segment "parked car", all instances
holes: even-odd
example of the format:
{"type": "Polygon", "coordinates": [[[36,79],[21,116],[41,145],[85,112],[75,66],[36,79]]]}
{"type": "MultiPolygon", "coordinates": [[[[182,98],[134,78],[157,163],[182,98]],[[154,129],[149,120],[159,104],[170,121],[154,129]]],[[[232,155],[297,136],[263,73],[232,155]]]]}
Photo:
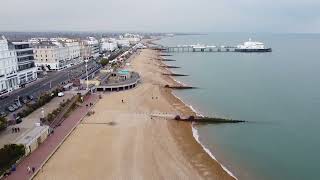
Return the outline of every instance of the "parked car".
{"type": "Polygon", "coordinates": [[[17,116],[16,119],[16,124],[18,124],[22,122],[22,118],[19,116],[17,116]]]}
{"type": "Polygon", "coordinates": [[[30,100],[33,100],[35,98],[31,95],[29,95],[26,97],[30,100]]]}
{"type": "Polygon", "coordinates": [[[7,113],[5,112],[0,112],[0,117],[6,117],[7,115],[7,113]]]}
{"type": "Polygon", "coordinates": [[[21,108],[22,107],[21,102],[20,104],[17,100],[14,104],[19,108],[21,108]]]}
{"type": "Polygon", "coordinates": [[[24,104],[28,103],[29,102],[27,98],[23,98],[22,101],[24,104]]]}
{"type": "Polygon", "coordinates": [[[14,112],[15,110],[15,108],[11,106],[8,106],[7,108],[9,112],[14,112]]]}
{"type": "Polygon", "coordinates": [[[15,109],[13,110],[17,110],[18,108],[19,107],[15,104],[10,105],[15,109]]]}
{"type": "Polygon", "coordinates": [[[6,99],[8,96],[6,95],[2,95],[4,96],[0,96],[0,100],[6,99]]]}
{"type": "Polygon", "coordinates": [[[58,95],[58,97],[63,97],[64,95],[64,93],[63,92],[59,92],[58,95]]]}

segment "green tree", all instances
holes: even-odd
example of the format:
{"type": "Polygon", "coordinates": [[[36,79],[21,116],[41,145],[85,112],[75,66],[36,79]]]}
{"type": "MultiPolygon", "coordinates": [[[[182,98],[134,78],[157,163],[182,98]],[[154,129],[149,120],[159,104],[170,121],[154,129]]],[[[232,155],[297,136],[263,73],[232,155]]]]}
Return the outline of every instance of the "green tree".
{"type": "Polygon", "coordinates": [[[7,170],[14,164],[16,163],[16,161],[25,155],[25,149],[23,145],[11,144],[7,145],[4,146],[4,147],[0,149],[0,174],[2,174],[7,170]]]}
{"type": "Polygon", "coordinates": [[[101,59],[100,63],[102,66],[106,66],[109,62],[109,60],[105,58],[101,59]]]}

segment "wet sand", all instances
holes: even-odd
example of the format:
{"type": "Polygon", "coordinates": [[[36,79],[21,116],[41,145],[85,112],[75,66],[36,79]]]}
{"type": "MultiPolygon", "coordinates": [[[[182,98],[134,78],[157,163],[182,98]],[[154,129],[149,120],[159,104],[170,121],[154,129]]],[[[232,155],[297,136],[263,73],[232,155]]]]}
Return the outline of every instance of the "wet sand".
{"type": "Polygon", "coordinates": [[[162,62],[155,60],[159,58],[156,51],[148,50],[143,50],[140,55],[134,57],[129,68],[134,70],[140,73],[142,81],[135,89],[120,92],[104,94],[102,99],[95,105],[94,109],[95,113],[91,116],[87,116],[52,157],[38,174],[35,179],[75,179],[79,180],[94,179],[234,179],[223,170],[219,164],[210,157],[194,139],[190,123],[173,121],[167,116],[176,114],[189,115],[195,114],[189,107],[184,105],[180,100],[174,97],[169,89],[164,89],[163,86],[167,84],[173,85],[177,82],[167,76],[161,74],[167,70],[159,67],[162,62]],[[124,103],[120,102],[124,99],[124,103]]]}

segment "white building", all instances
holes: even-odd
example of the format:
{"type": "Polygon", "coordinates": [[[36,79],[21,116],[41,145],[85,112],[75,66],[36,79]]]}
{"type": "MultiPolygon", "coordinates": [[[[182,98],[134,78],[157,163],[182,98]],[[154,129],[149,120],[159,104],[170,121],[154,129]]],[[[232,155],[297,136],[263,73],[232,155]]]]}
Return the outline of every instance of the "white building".
{"type": "Polygon", "coordinates": [[[68,61],[71,61],[66,63],[71,65],[71,66],[82,63],[82,59],[80,57],[80,43],[75,41],[67,41],[63,43],[65,44],[64,45],[68,48],[68,61]]]}
{"type": "Polygon", "coordinates": [[[117,42],[118,46],[125,47],[130,47],[130,41],[127,39],[118,39],[117,42]]]}
{"type": "Polygon", "coordinates": [[[7,40],[3,35],[0,39],[0,95],[7,93],[19,88],[18,80],[18,76],[17,71],[18,73],[18,64],[16,54],[17,53],[13,50],[9,49],[8,41],[7,40]]]}
{"type": "Polygon", "coordinates": [[[140,42],[142,38],[143,37],[137,34],[134,34],[126,33],[123,38],[128,40],[131,45],[134,45],[140,42]]]}
{"type": "Polygon", "coordinates": [[[49,126],[43,125],[45,126],[36,126],[31,129],[26,133],[19,137],[15,143],[16,144],[20,144],[24,145],[26,154],[27,155],[29,154],[38,148],[39,145],[45,141],[49,134],[49,126]]]}
{"type": "Polygon", "coordinates": [[[37,67],[35,66],[33,49],[30,43],[28,42],[11,42],[12,45],[15,51],[17,56],[18,68],[18,83],[20,87],[25,85],[26,84],[36,80],[37,78],[37,67]]]}
{"type": "Polygon", "coordinates": [[[101,52],[105,52],[106,51],[111,52],[116,50],[117,48],[118,50],[118,45],[117,40],[112,38],[108,39],[103,38],[102,40],[101,38],[101,52]]]}
{"type": "Polygon", "coordinates": [[[71,39],[63,38],[51,38],[50,41],[39,41],[39,43],[34,44],[35,49],[34,50],[36,62],[36,66],[39,67],[43,67],[47,70],[61,70],[72,66],[78,64],[82,63],[82,59],[80,56],[80,43],[77,41],[71,39]]]}
{"type": "Polygon", "coordinates": [[[69,51],[67,47],[61,45],[53,44],[52,42],[48,41],[46,42],[44,41],[34,45],[35,63],[37,67],[41,67],[45,69],[46,70],[61,70],[68,67],[67,66],[69,61],[69,51]]]}
{"type": "Polygon", "coordinates": [[[86,40],[82,40],[80,44],[80,55],[83,60],[95,59],[99,57],[99,53],[100,49],[98,40],[92,37],[88,37],[86,40]]]}

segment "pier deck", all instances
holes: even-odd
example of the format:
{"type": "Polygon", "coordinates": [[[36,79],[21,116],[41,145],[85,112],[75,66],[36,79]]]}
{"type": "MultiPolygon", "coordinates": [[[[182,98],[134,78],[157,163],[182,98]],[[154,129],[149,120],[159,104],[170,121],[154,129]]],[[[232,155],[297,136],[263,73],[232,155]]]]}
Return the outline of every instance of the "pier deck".
{"type": "Polygon", "coordinates": [[[235,52],[236,47],[234,46],[205,46],[197,47],[189,45],[184,45],[186,46],[172,46],[164,47],[163,46],[162,51],[167,52],[235,52]]]}

